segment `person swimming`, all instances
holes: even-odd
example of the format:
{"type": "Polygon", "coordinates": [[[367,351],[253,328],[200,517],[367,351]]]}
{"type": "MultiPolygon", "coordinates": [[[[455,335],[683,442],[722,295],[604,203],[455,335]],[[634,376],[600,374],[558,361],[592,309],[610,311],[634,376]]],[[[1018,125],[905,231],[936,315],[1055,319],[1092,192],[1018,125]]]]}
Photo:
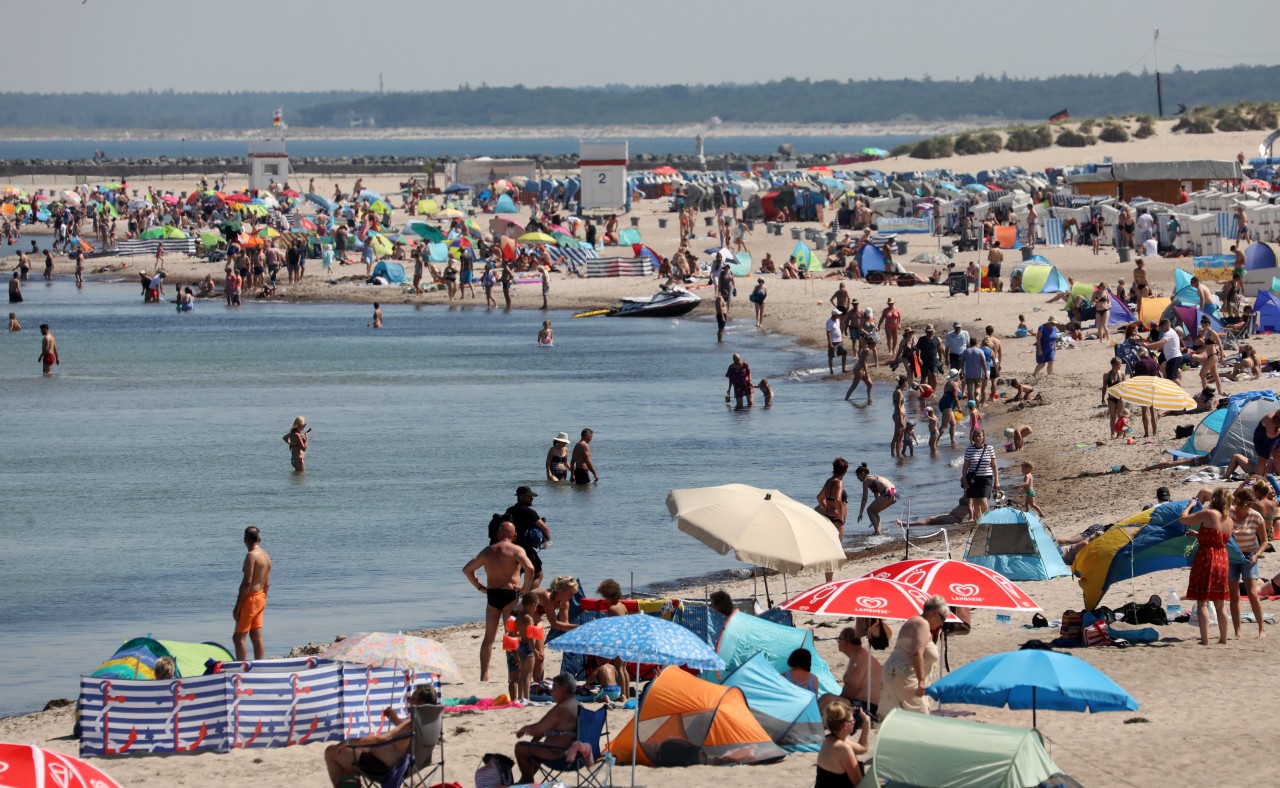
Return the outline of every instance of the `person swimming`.
{"type": "Polygon", "coordinates": [[[542,327],[537,337],[537,345],[545,347],[550,347],[554,345],[554,336],[550,320],[543,320],[542,327]]]}

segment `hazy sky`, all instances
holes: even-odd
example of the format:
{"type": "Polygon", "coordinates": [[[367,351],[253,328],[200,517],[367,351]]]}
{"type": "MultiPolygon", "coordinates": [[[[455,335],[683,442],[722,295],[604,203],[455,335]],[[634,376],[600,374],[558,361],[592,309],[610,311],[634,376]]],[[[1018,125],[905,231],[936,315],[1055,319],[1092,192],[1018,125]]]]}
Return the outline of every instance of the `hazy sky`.
{"type": "Polygon", "coordinates": [[[907,0],[903,2],[712,0],[571,0],[459,2],[428,0],[375,0],[359,3],[273,0],[10,0],[6,16],[5,58],[12,68],[4,89],[36,92],[158,90],[377,90],[380,71],[387,91],[450,89],[462,84],[579,86],[583,85],[756,82],[780,78],[968,78],[977,74],[1031,76],[1153,69],[1152,28],[1161,27],[1161,71],[1280,63],[1273,36],[1280,10],[1274,0],[1131,2],[1083,0],[1067,4],[907,0]]]}

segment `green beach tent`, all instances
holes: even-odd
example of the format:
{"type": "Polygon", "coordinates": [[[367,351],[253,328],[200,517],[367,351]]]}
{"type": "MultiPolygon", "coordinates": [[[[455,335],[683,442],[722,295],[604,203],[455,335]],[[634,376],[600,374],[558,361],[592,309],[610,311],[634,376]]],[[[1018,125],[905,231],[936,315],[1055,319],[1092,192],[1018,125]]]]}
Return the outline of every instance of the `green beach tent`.
{"type": "Polygon", "coordinates": [[[141,637],[128,640],[105,662],[89,675],[96,677],[124,679],[154,680],[154,662],[163,656],[174,659],[177,678],[205,675],[206,662],[211,659],[217,661],[231,661],[233,657],[228,650],[216,643],[195,643],[154,639],[150,637],[141,637]]]}
{"type": "Polygon", "coordinates": [[[1043,785],[1078,785],[1065,775],[1046,753],[1039,733],[1035,730],[984,724],[893,709],[886,715],[880,726],[871,765],[858,788],[879,788],[883,786],[947,786],[951,788],[1030,788],[1043,785]]]}
{"type": "Polygon", "coordinates": [[[1052,293],[1068,291],[1069,286],[1067,280],[1058,270],[1055,266],[1047,264],[1028,264],[1023,268],[1022,291],[1028,293],[1052,293]]]}
{"type": "Polygon", "coordinates": [[[797,243],[791,254],[795,259],[797,268],[810,271],[822,271],[822,266],[812,249],[802,241],[797,243]]]}

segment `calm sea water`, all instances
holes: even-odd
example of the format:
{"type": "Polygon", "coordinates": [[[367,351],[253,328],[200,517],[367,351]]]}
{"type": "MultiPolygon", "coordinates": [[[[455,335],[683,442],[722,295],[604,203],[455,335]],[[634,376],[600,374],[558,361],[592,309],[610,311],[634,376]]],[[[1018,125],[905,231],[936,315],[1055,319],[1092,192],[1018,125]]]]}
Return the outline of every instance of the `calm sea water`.
{"type": "Polygon", "coordinates": [[[259,525],[275,564],[265,630],[269,653],[355,631],[444,625],[482,618],[484,600],[464,582],[460,567],[486,543],[487,520],[513,503],[515,486],[528,483],[541,493],[535,504],[553,529],[554,547],[544,553],[547,574],[577,574],[589,590],[609,575],[637,588],[739,566],[681,533],[669,519],[663,502],[670,488],[738,482],[777,488],[807,503],[814,497],[837,453],[891,475],[919,513],[950,509],[955,471],[924,454],[894,469],[886,451],[888,390],[873,409],[842,402],[844,384],[777,379],[775,407],[735,413],[724,406],[724,372],[734,351],[745,354],[757,378],[820,364],[817,358],[740,320],[719,347],[707,318],[670,320],[568,319],[568,314],[387,305],[385,331],[366,329],[370,307],[338,304],[249,304],[235,312],[213,302],[181,316],[168,305],[143,305],[134,286],[92,282],[80,292],[66,279],[50,286],[32,280],[18,311],[26,331],[0,337],[0,377],[6,408],[0,457],[0,572],[6,592],[0,596],[0,715],[32,710],[51,697],[74,697],[78,673],[91,671],[125,639],[141,635],[229,644],[246,524],[259,525]],[[546,484],[540,468],[554,434],[594,428],[594,453],[603,481],[583,488],[546,484]],[[282,436],[299,413],[314,427],[306,475],[292,474],[282,436]],[[37,361],[40,322],[51,323],[64,361],[52,379],[42,379],[37,361]],[[539,350],[533,340],[544,316],[555,322],[557,346],[539,350]]]}
{"type": "MultiPolygon", "coordinates": [[[[573,137],[495,138],[480,139],[443,138],[427,139],[345,139],[289,140],[289,152],[296,157],[362,157],[377,156],[428,157],[451,156],[555,155],[577,153],[580,139],[573,137]]],[[[0,159],[89,159],[98,149],[114,158],[160,157],[244,157],[246,149],[244,141],[171,140],[70,140],[0,141],[0,159]]],[[[866,147],[890,149],[900,144],[918,140],[918,136],[892,135],[854,136],[706,136],[704,149],[709,156],[732,152],[756,156],[772,154],[784,143],[791,144],[797,153],[857,152],[866,147]]],[[[634,137],[629,139],[630,154],[695,154],[695,140],[691,137],[634,137]]]]}

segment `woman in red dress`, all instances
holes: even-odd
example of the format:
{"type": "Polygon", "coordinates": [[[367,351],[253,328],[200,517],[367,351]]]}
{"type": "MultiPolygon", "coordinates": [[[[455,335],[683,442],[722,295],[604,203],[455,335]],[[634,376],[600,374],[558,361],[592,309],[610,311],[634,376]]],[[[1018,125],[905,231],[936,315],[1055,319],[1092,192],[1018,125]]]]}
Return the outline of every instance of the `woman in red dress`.
{"type": "Polygon", "coordinates": [[[1231,503],[1231,491],[1224,486],[1214,490],[1207,506],[1194,514],[1189,512],[1196,500],[1191,501],[1178,522],[1189,527],[1186,532],[1197,537],[1199,548],[1192,564],[1186,598],[1196,601],[1201,645],[1208,645],[1208,604],[1212,601],[1217,617],[1221,644],[1227,643],[1227,621],[1224,611],[1224,603],[1229,597],[1229,567],[1226,546],[1233,532],[1234,522],[1227,513],[1231,503]]]}

